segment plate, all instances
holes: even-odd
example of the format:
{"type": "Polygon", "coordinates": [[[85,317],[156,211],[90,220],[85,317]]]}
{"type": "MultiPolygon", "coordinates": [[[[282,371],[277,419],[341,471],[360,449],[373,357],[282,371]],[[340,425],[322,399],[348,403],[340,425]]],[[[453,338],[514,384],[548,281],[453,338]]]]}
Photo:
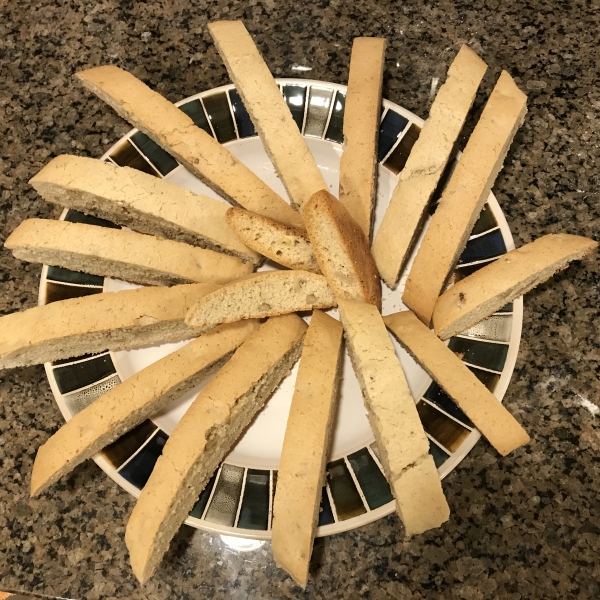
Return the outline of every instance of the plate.
{"type": "MultiPolygon", "coordinates": [[[[277,470],[297,369],[297,364],[210,480],[187,519],[187,525],[223,534],[269,540],[273,497],[277,482],[277,470]]],[[[330,535],[363,525],[395,511],[392,494],[381,468],[378,452],[366,415],[358,383],[346,355],[339,407],[319,516],[318,536],[330,535]]],[[[127,378],[187,342],[119,352],[105,352],[45,364],[52,391],[66,420],[127,378]]],[[[278,79],[283,95],[333,195],[337,194],[346,86],[310,80],[278,79]]],[[[176,104],[281,195],[287,197],[234,86],[228,85],[189,97],[176,104]]],[[[441,478],[451,472],[481,437],[470,421],[393,339],[430,443],[430,448],[441,478]]],[[[522,325],[522,299],[518,299],[481,323],[448,341],[448,345],[501,401],[515,366],[522,325]]],[[[123,488],[138,497],[177,422],[203,386],[199,386],[95,456],[94,461],[123,488]]],[[[400,172],[424,122],[418,116],[384,99],[378,147],[378,190],[375,229],[379,226],[400,172]]],[[[223,201],[141,132],[132,129],[101,158],[119,166],[128,166],[223,201]]],[[[450,281],[456,281],[514,248],[512,236],[497,201],[491,193],[450,281]]],[[[45,266],[42,273],[39,305],[68,298],[138,287],[121,281],[45,266]]],[[[383,315],[405,309],[400,299],[413,254],[396,291],[383,286],[383,315]]],[[[108,227],[117,225],[71,210],[65,210],[60,219],[108,227]]],[[[430,206],[431,215],[460,154],[451,161],[430,206]]],[[[260,270],[280,268],[273,263],[266,263],[260,270]]]]}

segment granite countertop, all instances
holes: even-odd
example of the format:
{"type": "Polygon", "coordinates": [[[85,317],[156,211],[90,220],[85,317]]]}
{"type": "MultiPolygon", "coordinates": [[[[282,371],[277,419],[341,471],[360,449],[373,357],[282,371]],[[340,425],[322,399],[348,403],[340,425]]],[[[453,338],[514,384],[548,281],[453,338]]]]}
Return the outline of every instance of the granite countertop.
{"type": "MultiPolygon", "coordinates": [[[[600,598],[600,382],[599,254],[573,265],[526,296],[521,349],[505,402],[532,435],[532,443],[503,459],[483,440],[443,483],[452,513],[445,526],[405,542],[395,514],[360,529],[316,541],[310,586],[303,593],[274,563],[268,542],[249,552],[234,551],[219,536],[182,527],[155,577],[141,588],[130,571],[123,533],[134,500],[89,461],[37,499],[28,498],[31,465],[37,449],[63,423],[41,365],[0,373],[0,589],[90,600],[102,598],[367,598],[378,600],[420,598],[507,599],[600,598]]],[[[207,20],[243,18],[276,76],[298,76],[346,83],[351,39],[357,35],[388,37],[384,96],[423,117],[428,115],[433,77],[441,77],[459,45],[466,42],[490,65],[462,143],[503,67],[529,96],[529,111],[494,188],[518,246],[551,231],[599,237],[600,223],[598,184],[600,109],[598,29],[600,10],[591,3],[526,2],[489,0],[425,2],[327,1],[283,3],[270,0],[207,2],[174,0],[156,3],[25,0],[4,4],[0,21],[1,241],[26,217],[57,218],[60,209],[44,203],[26,183],[51,157],[68,152],[97,158],[131,127],[73,81],[74,71],[110,62],[127,69],[173,101],[229,81],[207,31],[207,20]]],[[[1,314],[35,306],[41,267],[15,260],[7,250],[0,250],[1,314]]]]}

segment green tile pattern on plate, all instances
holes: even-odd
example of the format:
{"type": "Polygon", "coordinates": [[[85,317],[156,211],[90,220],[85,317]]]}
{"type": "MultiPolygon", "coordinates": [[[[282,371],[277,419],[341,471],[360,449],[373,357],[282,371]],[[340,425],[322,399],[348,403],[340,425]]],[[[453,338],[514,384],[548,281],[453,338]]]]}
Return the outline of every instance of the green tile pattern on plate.
{"type": "Polygon", "coordinates": [[[98,287],[89,287],[66,285],[58,284],[60,283],[46,282],[46,304],[58,301],[102,293],[102,288],[98,287]]]}
{"type": "Polygon", "coordinates": [[[396,174],[400,173],[404,167],[411,151],[420,134],[421,130],[416,124],[412,123],[398,144],[389,155],[384,164],[385,168],[386,167],[396,174]]]}
{"type": "Polygon", "coordinates": [[[140,153],[130,142],[129,140],[125,140],[119,147],[114,150],[110,156],[113,161],[119,166],[127,166],[157,177],[159,176],[155,170],[140,153]]]}
{"type": "Polygon", "coordinates": [[[366,447],[347,457],[365,498],[370,509],[373,510],[393,500],[393,496],[389,485],[385,477],[368,451],[366,447]]]}
{"type": "Polygon", "coordinates": [[[512,301],[511,303],[509,303],[503,307],[499,309],[496,312],[500,313],[505,312],[513,312],[514,309],[512,301]]]}
{"type": "Polygon", "coordinates": [[[234,525],[243,482],[244,468],[225,464],[223,464],[205,519],[207,521],[231,527],[234,525]]]}
{"type": "Polygon", "coordinates": [[[497,222],[488,204],[485,204],[476,223],[475,224],[471,233],[471,235],[478,235],[483,233],[497,226],[497,222]]]}
{"type": "Polygon", "coordinates": [[[304,123],[305,107],[307,92],[307,86],[296,84],[288,84],[282,86],[282,93],[294,120],[298,126],[298,127],[301,132],[304,123]]]}
{"type": "Polygon", "coordinates": [[[179,106],[179,109],[190,117],[195,124],[197,126],[202,129],[212,137],[213,135],[204,109],[200,100],[196,99],[179,106]]]}
{"type": "Polygon", "coordinates": [[[70,394],[64,396],[65,402],[71,413],[74,415],[81,411],[101,396],[109,391],[121,383],[119,376],[115,374],[114,376],[92,385],[82,390],[76,391],[70,394]]]}
{"type": "Polygon", "coordinates": [[[164,177],[178,166],[177,161],[169,154],[143,133],[139,131],[131,136],[131,141],[139,150],[154,166],[164,177]]]}
{"type": "Polygon", "coordinates": [[[425,431],[437,441],[445,448],[454,453],[469,435],[470,431],[451,418],[436,409],[431,405],[421,400],[417,405],[417,410],[425,431]]]}
{"type": "Polygon", "coordinates": [[[339,144],[343,144],[344,137],[343,134],[343,123],[345,107],[346,95],[343,91],[337,91],[336,94],[329,124],[325,135],[325,139],[335,142],[339,144]]]}
{"type": "Polygon", "coordinates": [[[433,441],[429,440],[430,447],[429,452],[433,458],[435,465],[438,469],[445,463],[449,456],[445,451],[436,444],[433,441]]]}
{"type": "Polygon", "coordinates": [[[65,268],[54,266],[49,266],[47,273],[47,281],[53,281],[81,285],[98,287],[102,287],[104,283],[104,277],[70,270],[65,268]]]}
{"type": "Polygon", "coordinates": [[[222,144],[237,138],[229,104],[226,92],[220,92],[203,98],[204,105],[205,109],[218,141],[222,144]]]}
{"type": "Polygon", "coordinates": [[[482,339],[506,342],[510,341],[512,326],[512,315],[507,314],[505,315],[493,315],[481,321],[472,327],[462,332],[461,335],[482,339]]]}
{"type": "Polygon", "coordinates": [[[211,478],[205,487],[200,494],[198,499],[195,504],[193,508],[190,512],[190,516],[197,518],[201,518],[204,512],[206,505],[208,502],[212,490],[216,481],[218,471],[213,474],[211,478]]]}
{"type": "Polygon", "coordinates": [[[430,402],[440,407],[444,411],[453,417],[470,427],[474,427],[472,423],[464,413],[444,391],[437,383],[432,382],[424,394],[424,397],[430,402]]]}
{"type": "Polygon", "coordinates": [[[485,387],[493,393],[500,378],[500,375],[498,374],[468,366],[469,370],[485,385],[485,387]]]}
{"type": "Polygon", "coordinates": [[[327,465],[327,479],[339,521],[343,521],[358,516],[367,512],[348,468],[342,458],[327,465]]]}
{"type": "Polygon", "coordinates": [[[53,372],[56,383],[61,394],[65,394],[82,388],[88,386],[116,373],[116,370],[109,354],[105,354],[87,361],[64,366],[54,367],[53,372]]]}
{"type": "Polygon", "coordinates": [[[158,429],[132,458],[121,467],[118,473],[130,483],[139,489],[143,488],[147,482],[152,472],[157,461],[161,454],[169,436],[163,431],[158,429]]]}
{"type": "Polygon", "coordinates": [[[318,519],[318,526],[328,525],[334,523],[335,520],[329,499],[326,487],[323,487],[319,512],[318,519]]]}
{"type": "Polygon", "coordinates": [[[331,88],[323,88],[316,86],[311,86],[309,93],[307,117],[304,132],[304,136],[322,138],[326,126],[333,95],[331,88]]]}
{"type": "Polygon", "coordinates": [[[267,530],[268,526],[269,514],[270,472],[266,470],[248,469],[246,477],[246,481],[238,523],[238,527],[248,529],[267,530]]]}
{"type": "Polygon", "coordinates": [[[508,352],[508,345],[502,344],[496,344],[480,340],[460,338],[455,337],[450,340],[448,347],[454,352],[461,357],[463,361],[473,365],[496,371],[501,372],[505,364],[508,352]]]}
{"type": "Polygon", "coordinates": [[[105,448],[102,453],[106,459],[115,469],[119,469],[121,465],[135,453],[157,429],[156,425],[149,420],[147,420],[142,423],[122,436],[117,440],[105,448]]]}

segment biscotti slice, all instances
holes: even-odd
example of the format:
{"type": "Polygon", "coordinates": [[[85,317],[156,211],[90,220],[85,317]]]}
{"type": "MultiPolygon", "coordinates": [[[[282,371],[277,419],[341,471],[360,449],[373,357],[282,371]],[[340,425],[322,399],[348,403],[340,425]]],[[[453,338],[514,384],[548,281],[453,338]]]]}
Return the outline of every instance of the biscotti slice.
{"type": "Polygon", "coordinates": [[[550,278],[554,273],[567,267],[570,261],[581,259],[596,249],[599,243],[587,238],[566,234],[548,234],[520,248],[511,251],[457,283],[438,298],[433,315],[433,324],[436,333],[441,339],[445,340],[461,332],[494,313],[509,302],[550,278]]]}
{"type": "Polygon", "coordinates": [[[338,298],[348,298],[368,302],[380,308],[381,304],[381,282],[366,238],[360,227],[341,203],[325,190],[323,190],[313,195],[303,208],[302,213],[312,246],[320,268],[338,298]]]}
{"type": "Polygon", "coordinates": [[[244,263],[238,258],[186,244],[129,231],[57,220],[29,219],[20,224],[4,243],[10,249],[15,257],[26,261],[46,264],[102,276],[107,276],[140,284],[161,285],[196,282],[226,283],[251,273],[253,269],[252,263],[244,263]]]}
{"type": "Polygon", "coordinates": [[[449,518],[449,510],[434,461],[429,452],[429,442],[424,431],[401,366],[381,316],[373,305],[356,301],[339,299],[339,307],[350,357],[362,391],[370,423],[377,442],[386,476],[395,498],[397,511],[404,525],[407,536],[414,535],[439,526],[449,518]]]}
{"type": "Polygon", "coordinates": [[[443,173],[487,67],[485,63],[467,46],[462,46],[448,71],[446,82],[440,88],[431,107],[429,115],[399,177],[383,219],[374,239],[372,252],[380,274],[389,287],[395,287],[418,234],[429,203],[443,173]]]}
{"type": "Polygon", "coordinates": [[[498,452],[504,456],[530,441],[529,436],[517,421],[499,401],[442,341],[410,311],[404,311],[383,317],[385,324],[408,352],[454,401],[498,452]]]}
{"type": "Polygon", "coordinates": [[[231,78],[237,89],[268,154],[289,195],[292,205],[299,208],[317,191],[326,187],[324,180],[296,124],[279,88],[244,25],[241,21],[220,21],[208,24],[209,30],[231,78]]]}
{"type": "Polygon", "coordinates": [[[118,167],[108,162],[85,157],[62,155],[53,159],[29,182],[46,201],[104,218],[139,232],[164,237],[236,256],[245,262],[249,261],[256,265],[261,261],[261,256],[243,244],[227,225],[225,215],[229,206],[210,197],[198,194],[142,172],[128,167],[118,167]]]}
{"type": "Polygon", "coordinates": [[[491,188],[501,168],[513,138],[526,113],[526,97],[518,88],[508,73],[503,71],[488,101],[444,192],[419,248],[407,280],[402,300],[425,324],[429,326],[436,301],[449,275],[465,246],[471,231],[490,193],[491,188]]]}
{"type": "Polygon", "coordinates": [[[173,538],[215,470],[245,429],[298,359],[307,325],[296,315],[286,315],[269,319],[239,347],[231,358],[201,392],[184,415],[169,438],[134,508],[126,528],[125,540],[130,553],[130,560],[135,575],[142,582],[146,581],[156,569],[173,538]]]}
{"type": "Polygon", "coordinates": [[[319,267],[305,230],[288,226],[243,209],[237,208],[231,208],[227,211],[226,219],[229,226],[246,246],[280,264],[291,269],[300,269],[316,273],[320,273],[319,267]]]}
{"type": "Polygon", "coordinates": [[[339,199],[362,230],[366,238],[370,239],[375,204],[376,190],[377,145],[380,125],[381,94],[386,38],[354,38],[351,55],[348,84],[344,110],[343,129],[344,141],[339,174],[339,199]]]}
{"type": "Polygon", "coordinates": [[[184,320],[187,311],[203,296],[219,288],[217,284],[192,284],[170,287],[152,287],[99,294],[60,301],[0,317],[0,369],[39,364],[109,350],[114,351],[176,341],[197,336],[199,331],[188,326],[184,320]]]}
{"type": "Polygon", "coordinates": [[[221,196],[248,209],[293,226],[303,226],[298,214],[264,182],[216,140],[199,127],[181,110],[129,73],[111,64],[76,73],[77,77],[83,85],[112,107],[119,115],[128,121],[174,157],[188,170],[221,196]]]}
{"type": "Polygon", "coordinates": [[[159,412],[221,367],[241,343],[260,326],[254,319],[237,323],[225,325],[208,332],[176,351],[143,369],[93,402],[67,422],[38,450],[33,466],[31,482],[31,496],[37,495],[75,467],[92,456],[146,419],[159,412]]]}
{"type": "Polygon", "coordinates": [[[277,565],[287,571],[301,587],[306,587],[310,560],[318,519],[318,514],[332,429],[336,411],[342,352],[342,326],[340,322],[317,310],[313,314],[304,342],[283,445],[273,506],[272,549],[277,565]]]}

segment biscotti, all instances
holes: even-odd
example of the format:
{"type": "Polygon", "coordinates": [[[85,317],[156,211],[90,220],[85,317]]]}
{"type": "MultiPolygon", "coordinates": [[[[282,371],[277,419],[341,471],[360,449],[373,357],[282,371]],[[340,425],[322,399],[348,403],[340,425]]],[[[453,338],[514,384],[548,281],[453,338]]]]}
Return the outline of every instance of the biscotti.
{"type": "Polygon", "coordinates": [[[380,123],[382,77],[386,42],[385,38],[364,38],[354,38],[351,54],[348,83],[344,112],[343,129],[344,141],[339,173],[339,199],[362,230],[366,238],[370,240],[375,203],[377,178],[377,148],[380,123]]]}
{"type": "Polygon", "coordinates": [[[132,568],[137,578],[143,583],[152,575],[167,550],[171,540],[191,509],[211,476],[230,449],[299,357],[307,324],[296,314],[270,318],[239,347],[232,357],[200,393],[177,425],[166,444],[134,508],[126,528],[125,540],[129,551],[132,568]]]}
{"type": "Polygon", "coordinates": [[[286,428],[278,474],[277,487],[273,502],[272,549],[277,565],[286,570],[300,586],[306,587],[310,560],[317,523],[326,463],[336,411],[342,352],[342,326],[340,322],[315,309],[305,338],[286,428]]]}
{"type": "Polygon", "coordinates": [[[228,205],[212,198],[198,194],[142,172],[128,167],[118,167],[110,163],[91,158],[62,155],[53,159],[29,182],[46,201],[100,217],[142,233],[164,237],[236,256],[242,260],[258,264],[262,257],[243,244],[227,225],[225,218],[228,205]]]}
{"type": "Polygon", "coordinates": [[[401,366],[380,314],[373,305],[356,301],[339,299],[339,307],[350,357],[362,391],[370,423],[377,442],[386,476],[395,498],[397,511],[404,525],[407,536],[414,535],[439,526],[449,518],[449,510],[434,461],[429,452],[429,442],[424,431],[401,366]]]}
{"type": "Polygon", "coordinates": [[[10,249],[15,257],[30,262],[36,262],[147,285],[165,285],[196,282],[226,283],[251,273],[253,269],[252,263],[245,263],[235,257],[173,241],[129,231],[57,220],[29,219],[20,224],[4,243],[10,249]]]}
{"type": "Polygon", "coordinates": [[[410,311],[404,311],[384,317],[384,322],[406,350],[455,402],[465,414],[499,453],[504,456],[519,447],[529,442],[530,438],[523,428],[499,401],[443,342],[410,311]]]}
{"type": "Polygon", "coordinates": [[[566,234],[549,234],[506,254],[457,283],[438,298],[433,315],[433,323],[436,334],[443,340],[447,339],[474,325],[495,312],[509,302],[550,278],[553,274],[567,266],[570,261],[581,259],[596,249],[599,243],[584,237],[566,234]]]}
{"type": "Polygon", "coordinates": [[[426,213],[427,207],[446,167],[457,139],[487,67],[485,63],[467,46],[463,45],[449,68],[446,81],[439,90],[431,107],[429,115],[400,175],[381,224],[375,236],[372,249],[374,258],[381,276],[389,287],[394,288],[410,253],[426,213]]]}
{"type": "Polygon", "coordinates": [[[193,284],[170,287],[152,287],[116,292],[105,293],[60,301],[0,317],[0,368],[9,368],[43,363],[108,350],[114,351],[176,341],[197,336],[199,331],[186,325],[184,318],[189,309],[203,296],[220,288],[215,284],[193,284]]]}
{"type": "Polygon", "coordinates": [[[204,334],[183,347],[138,372],[96,400],[66,423],[38,450],[32,470],[31,496],[37,495],[79,464],[91,457],[125,433],[160,411],[221,367],[241,343],[259,327],[258,321],[248,320],[241,322],[222,326],[204,334]]]}
{"type": "Polygon", "coordinates": [[[216,140],[200,128],[184,113],[159,94],[129,73],[111,65],[107,65],[76,73],[77,77],[83,85],[112,107],[118,114],[140,130],[166,151],[173,155],[183,166],[221,196],[252,211],[293,226],[302,226],[302,221],[297,213],[265,183],[216,140]]]}
{"type": "Polygon", "coordinates": [[[451,271],[462,251],[500,170],[516,131],[523,121],[526,110],[526,97],[518,88],[508,73],[503,71],[490,97],[444,192],[419,248],[407,280],[402,301],[429,327],[435,304],[451,271]]]}
{"type": "Polygon", "coordinates": [[[322,273],[338,297],[366,301],[380,308],[381,304],[381,282],[366,238],[359,225],[355,222],[342,204],[326,191],[322,190],[310,198],[303,208],[302,213],[312,246],[322,273]]]}
{"type": "Polygon", "coordinates": [[[310,152],[274,79],[244,25],[241,21],[219,21],[208,24],[209,30],[231,78],[235,85],[269,156],[288,193],[292,206],[299,208],[317,191],[326,187],[324,180],[310,152]]]}

